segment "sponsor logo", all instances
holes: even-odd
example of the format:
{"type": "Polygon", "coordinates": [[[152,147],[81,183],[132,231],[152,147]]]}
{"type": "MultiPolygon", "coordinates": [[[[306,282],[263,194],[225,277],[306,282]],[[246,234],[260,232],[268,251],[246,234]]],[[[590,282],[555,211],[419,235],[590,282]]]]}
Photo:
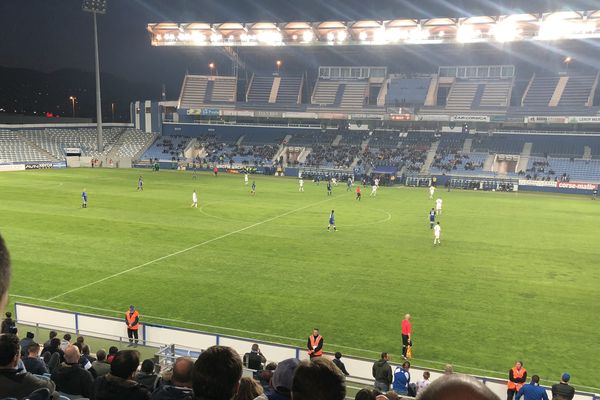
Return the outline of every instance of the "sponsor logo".
{"type": "Polygon", "coordinates": [[[477,115],[456,115],[451,117],[451,121],[460,122],[487,122],[491,121],[489,116],[477,115]]]}
{"type": "Polygon", "coordinates": [[[36,169],[49,169],[53,168],[53,164],[51,163],[29,163],[25,164],[25,170],[36,169]]]}
{"type": "Polygon", "coordinates": [[[557,186],[555,187],[568,189],[587,190],[594,190],[598,188],[597,184],[588,183],[576,182],[557,182],[557,186]]]}

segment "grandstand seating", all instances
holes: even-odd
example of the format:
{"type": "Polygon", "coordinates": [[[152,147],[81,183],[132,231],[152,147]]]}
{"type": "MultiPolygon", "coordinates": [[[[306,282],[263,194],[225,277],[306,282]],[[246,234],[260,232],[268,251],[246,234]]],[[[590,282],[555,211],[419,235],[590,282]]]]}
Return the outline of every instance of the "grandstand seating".
{"type": "Polygon", "coordinates": [[[334,133],[323,133],[320,131],[309,131],[296,134],[295,133],[292,137],[288,142],[288,146],[307,146],[309,147],[315,145],[331,145],[331,144],[337,135],[334,133]]]}
{"type": "Polygon", "coordinates": [[[362,108],[365,104],[365,99],[368,94],[368,82],[364,81],[347,81],[343,86],[343,91],[340,103],[340,107],[345,108],[351,108],[358,109],[362,108]]]}
{"type": "Polygon", "coordinates": [[[236,101],[237,85],[237,77],[218,76],[186,75],[182,87],[179,103],[179,107],[184,109],[199,108],[205,104],[216,103],[233,103],[236,101]]]}
{"type": "Polygon", "coordinates": [[[269,100],[274,80],[274,76],[260,76],[254,75],[250,86],[248,92],[247,97],[247,101],[250,102],[266,103],[270,101],[269,100]]]}
{"type": "Polygon", "coordinates": [[[553,95],[559,80],[559,77],[555,76],[544,77],[540,76],[534,76],[522,102],[523,106],[548,106],[553,95]]]}
{"type": "Polygon", "coordinates": [[[205,103],[208,81],[208,76],[186,75],[183,84],[180,98],[179,107],[186,109],[189,108],[196,108],[205,103]]]}
{"type": "Polygon", "coordinates": [[[154,139],[155,135],[146,133],[142,131],[134,129],[126,129],[118,140],[116,145],[117,149],[116,156],[123,157],[133,158],[141,151],[150,144],[149,142],[154,139]]]}
{"type": "Polygon", "coordinates": [[[468,111],[471,107],[475,99],[479,86],[479,84],[474,82],[469,81],[457,80],[452,86],[447,98],[446,105],[446,110],[455,112],[468,111]]]}
{"type": "Polygon", "coordinates": [[[13,162],[36,161],[53,161],[50,155],[28,144],[18,133],[8,130],[0,130],[0,162],[13,162]]]}
{"type": "Polygon", "coordinates": [[[281,104],[298,104],[300,103],[302,87],[303,83],[303,78],[299,77],[281,77],[281,79],[276,99],[276,103],[281,104]]]}
{"type": "Polygon", "coordinates": [[[472,148],[473,152],[481,152],[505,154],[520,154],[526,141],[525,137],[518,135],[495,135],[474,138],[472,148]]]}
{"type": "Polygon", "coordinates": [[[486,82],[479,104],[475,104],[475,106],[488,107],[507,107],[510,101],[510,97],[513,81],[511,80],[500,80],[496,81],[492,81],[486,82]]]}
{"type": "Polygon", "coordinates": [[[559,106],[585,106],[589,99],[594,82],[596,80],[596,76],[570,76],[565,87],[559,102],[559,106]]]}
{"type": "Polygon", "coordinates": [[[168,161],[183,157],[183,152],[192,139],[184,136],[170,136],[166,137],[162,136],[157,138],[150,148],[146,150],[141,159],[156,159],[168,161]]]}
{"type": "Polygon", "coordinates": [[[423,105],[425,101],[429,87],[431,82],[431,78],[391,78],[390,80],[386,98],[386,105],[390,106],[406,104],[417,105],[423,105]]]}
{"type": "Polygon", "coordinates": [[[278,131],[274,130],[269,130],[271,131],[260,132],[260,134],[251,134],[245,133],[242,141],[242,145],[247,146],[253,146],[271,144],[280,144],[286,135],[278,131]]]}
{"type": "Polygon", "coordinates": [[[312,98],[312,104],[319,105],[332,105],[336,104],[336,99],[340,86],[340,82],[336,81],[324,80],[318,80],[315,86],[312,98]]]}
{"type": "Polygon", "coordinates": [[[532,179],[543,180],[574,181],[581,181],[600,182],[600,160],[588,160],[546,157],[531,157],[527,165],[526,178],[532,179]]]}
{"type": "Polygon", "coordinates": [[[207,88],[207,98],[208,102],[216,102],[232,103],[236,101],[237,83],[237,77],[218,76],[214,76],[209,78],[209,84],[212,83],[212,90],[209,88],[207,88]]]}

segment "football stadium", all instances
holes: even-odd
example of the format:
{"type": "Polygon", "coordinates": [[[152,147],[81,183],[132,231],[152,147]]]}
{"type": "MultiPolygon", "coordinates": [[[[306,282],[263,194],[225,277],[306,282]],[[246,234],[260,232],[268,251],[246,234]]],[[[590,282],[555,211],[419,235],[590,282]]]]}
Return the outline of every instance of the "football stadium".
{"type": "Polygon", "coordinates": [[[84,0],[82,14],[93,22],[94,36],[81,36],[95,52],[95,87],[89,115],[76,116],[79,100],[72,95],[62,117],[25,113],[16,119],[0,101],[0,304],[3,318],[0,339],[0,399],[326,399],[555,399],[600,400],[598,321],[600,310],[600,199],[600,9],[549,10],[411,18],[402,9],[385,19],[259,20],[253,23],[233,12],[229,20],[146,20],[143,43],[157,60],[177,54],[194,55],[194,68],[163,70],[164,78],[179,81],[176,91],[131,100],[124,121],[115,122],[115,105],[102,98],[103,20],[111,11],[112,1],[84,0]]]}

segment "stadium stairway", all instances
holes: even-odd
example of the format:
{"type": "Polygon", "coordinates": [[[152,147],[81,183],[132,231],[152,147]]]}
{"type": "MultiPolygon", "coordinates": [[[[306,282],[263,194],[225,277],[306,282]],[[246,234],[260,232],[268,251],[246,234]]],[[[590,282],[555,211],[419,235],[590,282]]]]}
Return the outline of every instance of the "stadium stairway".
{"type": "Polygon", "coordinates": [[[420,173],[425,174],[427,174],[435,157],[440,141],[436,141],[432,143],[430,148],[427,154],[426,159],[421,169],[420,173]]]}
{"type": "Polygon", "coordinates": [[[24,136],[20,135],[22,140],[28,144],[31,147],[37,150],[41,153],[47,156],[50,160],[54,161],[55,162],[60,160],[57,158],[52,154],[43,148],[39,146],[34,142],[28,139],[24,136]]]}
{"type": "Polygon", "coordinates": [[[585,147],[584,145],[584,152],[582,158],[583,160],[587,160],[588,161],[592,159],[592,152],[591,147],[586,145],[585,147]]]}
{"type": "Polygon", "coordinates": [[[336,137],[331,144],[331,146],[338,146],[340,142],[342,139],[342,135],[340,134],[336,136],[336,137]]]}
{"type": "Polygon", "coordinates": [[[528,165],[531,152],[533,145],[534,144],[530,142],[526,142],[523,147],[519,160],[516,167],[516,171],[526,171],[528,165]]]}
{"type": "Polygon", "coordinates": [[[553,94],[548,105],[550,107],[556,107],[559,103],[561,99],[566,87],[569,80],[569,77],[560,77],[553,94]]]}
{"type": "Polygon", "coordinates": [[[489,154],[485,161],[482,169],[484,170],[482,171],[491,171],[493,165],[495,160],[495,154],[489,154]]]}
{"type": "Polygon", "coordinates": [[[479,84],[477,87],[474,98],[471,104],[471,108],[475,108],[480,106],[486,86],[485,84],[479,84]]]}
{"type": "Polygon", "coordinates": [[[467,154],[471,152],[472,142],[473,141],[471,138],[467,138],[464,143],[463,146],[462,152],[463,154],[467,154]]]}

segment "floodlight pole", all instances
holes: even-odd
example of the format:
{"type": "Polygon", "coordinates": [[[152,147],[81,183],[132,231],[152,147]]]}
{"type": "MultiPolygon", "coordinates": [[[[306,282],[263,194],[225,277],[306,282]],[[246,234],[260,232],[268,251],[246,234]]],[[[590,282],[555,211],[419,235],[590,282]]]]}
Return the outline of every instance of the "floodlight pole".
{"type": "Polygon", "coordinates": [[[100,74],[99,59],[98,39],[97,26],[97,12],[95,11],[93,12],[94,32],[95,60],[95,70],[96,92],[96,101],[97,123],[97,148],[98,152],[102,151],[104,146],[103,145],[102,119],[101,98],[100,74]]]}

